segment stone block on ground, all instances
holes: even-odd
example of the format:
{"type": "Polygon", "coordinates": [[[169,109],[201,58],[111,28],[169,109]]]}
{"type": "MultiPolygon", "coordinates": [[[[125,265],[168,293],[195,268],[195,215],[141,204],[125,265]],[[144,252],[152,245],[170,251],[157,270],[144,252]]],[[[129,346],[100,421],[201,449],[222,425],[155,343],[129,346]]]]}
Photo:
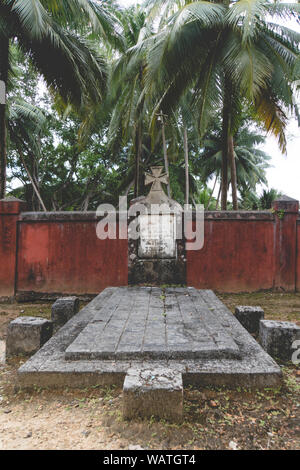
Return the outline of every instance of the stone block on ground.
{"type": "Polygon", "coordinates": [[[268,354],[274,358],[278,358],[287,361],[291,361],[294,350],[292,347],[294,341],[300,340],[300,327],[294,323],[284,321],[262,320],[260,323],[259,339],[262,346],[268,354]]]}
{"type": "Polygon", "coordinates": [[[52,306],[51,318],[54,326],[54,330],[56,331],[75,315],[79,310],[79,299],[75,296],[71,296],[65,297],[58,298],[52,306]]]}
{"type": "Polygon", "coordinates": [[[11,321],[8,327],[6,345],[6,358],[20,355],[29,356],[35,353],[51,338],[53,331],[53,323],[45,318],[24,316],[11,321]]]}
{"type": "Polygon", "coordinates": [[[264,317],[264,311],[261,307],[257,306],[236,306],[235,311],[235,315],[238,320],[241,324],[249,333],[254,334],[259,334],[259,326],[260,322],[264,317]]]}
{"type": "Polygon", "coordinates": [[[145,370],[132,368],[128,370],[123,387],[123,415],[125,419],[144,418],[151,418],[152,416],[174,422],[181,422],[183,414],[183,391],[182,374],[176,371],[167,369],[161,369],[145,370]]]}

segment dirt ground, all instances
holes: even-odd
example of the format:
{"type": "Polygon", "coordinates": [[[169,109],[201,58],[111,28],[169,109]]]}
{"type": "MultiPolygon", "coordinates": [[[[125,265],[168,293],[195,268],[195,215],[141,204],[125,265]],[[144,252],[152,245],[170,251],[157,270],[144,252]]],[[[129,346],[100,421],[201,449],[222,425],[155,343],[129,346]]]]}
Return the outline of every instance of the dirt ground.
{"type": "MultiPolygon", "coordinates": [[[[289,364],[283,365],[284,379],[282,386],[274,389],[252,390],[241,388],[230,390],[224,388],[186,389],[184,396],[184,423],[177,425],[152,419],[143,421],[127,422],[122,419],[122,390],[113,388],[65,389],[60,390],[36,389],[29,391],[17,390],[16,385],[16,371],[23,359],[8,365],[1,362],[1,348],[3,352],[7,326],[10,321],[20,315],[26,315],[50,317],[51,304],[0,304],[0,449],[159,449],[300,449],[300,368],[289,364]]],[[[233,312],[236,305],[259,305],[264,308],[266,318],[295,321],[300,325],[300,294],[284,294],[267,292],[252,294],[223,294],[218,296],[233,312]]]]}

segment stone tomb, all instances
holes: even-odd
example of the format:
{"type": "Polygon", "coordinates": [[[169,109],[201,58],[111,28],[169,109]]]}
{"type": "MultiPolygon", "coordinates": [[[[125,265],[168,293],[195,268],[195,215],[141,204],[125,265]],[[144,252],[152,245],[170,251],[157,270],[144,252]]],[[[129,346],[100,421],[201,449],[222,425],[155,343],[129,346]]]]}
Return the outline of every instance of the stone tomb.
{"type": "Polygon", "coordinates": [[[32,357],[18,371],[19,384],[23,387],[41,386],[54,387],[85,387],[99,385],[109,385],[124,386],[124,417],[129,418],[140,416],[148,417],[154,415],[177,421],[181,419],[183,387],[189,385],[199,386],[216,385],[255,387],[277,386],[281,381],[281,370],[274,361],[244,328],[212,291],[188,288],[128,287],[106,289],[71,319],[32,357]]]}
{"type": "Polygon", "coordinates": [[[230,325],[223,317],[218,318],[210,308],[201,292],[195,289],[171,290],[164,291],[160,288],[152,287],[144,288],[117,289],[101,309],[95,313],[93,318],[66,350],[65,356],[66,360],[80,360],[101,359],[120,360],[144,358],[150,360],[170,359],[221,358],[240,358],[241,354],[238,346],[228,331],[230,325]]]}
{"type": "Polygon", "coordinates": [[[183,384],[246,386],[269,386],[278,384],[281,379],[281,370],[274,361],[240,324],[234,316],[212,291],[188,288],[124,287],[115,287],[106,289],[72,318],[32,357],[20,368],[18,374],[20,385],[27,386],[37,385],[46,386],[84,386],[100,384],[106,385],[111,384],[122,385],[129,368],[153,369],[162,368],[174,370],[182,375],[183,384]]]}

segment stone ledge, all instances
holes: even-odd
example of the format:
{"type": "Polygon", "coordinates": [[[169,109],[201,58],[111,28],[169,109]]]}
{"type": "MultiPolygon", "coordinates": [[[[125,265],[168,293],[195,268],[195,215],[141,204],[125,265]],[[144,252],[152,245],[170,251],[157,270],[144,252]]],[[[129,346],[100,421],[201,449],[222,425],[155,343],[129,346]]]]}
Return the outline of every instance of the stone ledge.
{"type": "MultiPolygon", "coordinates": [[[[204,220],[235,220],[256,221],[254,220],[261,221],[269,221],[274,222],[275,218],[273,213],[267,210],[265,211],[204,211],[204,220]]],[[[196,216],[195,212],[193,210],[192,215],[193,220],[195,220],[196,216]]]]}
{"type": "MultiPolygon", "coordinates": [[[[57,298],[64,297],[71,297],[75,295],[74,293],[58,292],[51,292],[27,291],[20,291],[20,290],[16,292],[15,297],[12,297],[12,301],[16,300],[18,302],[26,302],[38,300],[52,301],[56,301],[57,298]]],[[[76,297],[83,301],[91,301],[98,295],[97,293],[93,294],[89,294],[76,294],[76,297]]],[[[1,302],[1,297],[0,300],[1,302]]]]}
{"type": "MultiPolygon", "coordinates": [[[[55,212],[22,212],[20,215],[20,222],[44,222],[42,221],[55,222],[57,221],[62,222],[85,221],[89,221],[96,222],[102,219],[107,216],[97,216],[97,213],[94,211],[88,211],[84,212],[78,211],[59,211],[55,212]]],[[[115,212],[117,221],[119,221],[119,212],[115,212]]]]}
{"type": "MultiPolygon", "coordinates": [[[[59,211],[57,212],[24,212],[20,213],[20,222],[25,222],[29,221],[33,222],[46,221],[89,221],[98,221],[105,217],[103,216],[97,216],[95,211],[89,211],[85,212],[77,211],[59,211]]],[[[213,219],[220,220],[258,220],[273,221],[275,220],[274,215],[271,211],[267,210],[265,211],[204,211],[204,218],[207,220],[213,219]]],[[[120,213],[116,212],[117,221],[119,221],[120,213]]],[[[135,218],[130,216],[129,215],[128,222],[129,222],[135,218]]],[[[195,219],[195,210],[192,213],[192,218],[195,219]]]]}

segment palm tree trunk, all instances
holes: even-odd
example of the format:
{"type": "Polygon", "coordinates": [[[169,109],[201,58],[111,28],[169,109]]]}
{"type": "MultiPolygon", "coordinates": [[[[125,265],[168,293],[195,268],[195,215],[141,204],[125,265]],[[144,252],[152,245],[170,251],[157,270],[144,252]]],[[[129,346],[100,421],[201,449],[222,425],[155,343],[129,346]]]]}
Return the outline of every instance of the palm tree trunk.
{"type": "Polygon", "coordinates": [[[228,143],[229,121],[229,111],[225,103],[223,109],[222,130],[222,139],[223,143],[222,147],[222,158],[221,181],[221,210],[227,210],[228,178],[228,143]]]}
{"type": "Polygon", "coordinates": [[[2,96],[3,100],[0,100],[0,199],[3,199],[5,197],[6,187],[6,176],[7,154],[7,139],[6,116],[6,104],[5,102],[8,73],[9,39],[1,37],[0,40],[0,79],[4,85],[4,96],[2,96]]]}
{"type": "Polygon", "coordinates": [[[141,121],[138,125],[136,135],[135,156],[135,170],[134,191],[134,198],[138,197],[139,193],[139,188],[140,168],[140,164],[142,153],[142,126],[141,121]]]}
{"type": "Polygon", "coordinates": [[[238,210],[237,189],[237,183],[236,166],[234,148],[233,136],[229,134],[228,139],[228,155],[230,163],[231,173],[232,198],[233,206],[233,210],[238,210]]]}
{"type": "Polygon", "coordinates": [[[218,175],[217,173],[215,179],[214,183],[213,188],[209,197],[206,208],[204,209],[208,210],[209,208],[210,203],[214,192],[217,181],[218,175]]]}
{"type": "MultiPolygon", "coordinates": [[[[135,168],[134,191],[134,198],[138,197],[139,193],[140,177],[140,162],[142,161],[143,145],[143,111],[145,98],[143,97],[141,101],[138,105],[136,111],[136,130],[135,153],[135,168]]],[[[139,81],[142,88],[143,88],[143,67],[140,67],[139,72],[139,81]]]]}
{"type": "Polygon", "coordinates": [[[221,184],[220,185],[217,198],[216,206],[216,210],[218,210],[219,206],[219,204],[221,192],[222,187],[221,184]]]}
{"type": "Polygon", "coordinates": [[[167,150],[165,132],[165,128],[164,117],[162,111],[161,111],[160,115],[162,127],[162,133],[163,147],[164,157],[165,169],[168,179],[167,191],[169,199],[171,196],[170,186],[169,175],[169,168],[167,150]]]}
{"type": "Polygon", "coordinates": [[[188,204],[189,204],[189,166],[188,147],[188,140],[187,129],[185,125],[184,130],[184,147],[185,167],[185,203],[188,204]]]}

